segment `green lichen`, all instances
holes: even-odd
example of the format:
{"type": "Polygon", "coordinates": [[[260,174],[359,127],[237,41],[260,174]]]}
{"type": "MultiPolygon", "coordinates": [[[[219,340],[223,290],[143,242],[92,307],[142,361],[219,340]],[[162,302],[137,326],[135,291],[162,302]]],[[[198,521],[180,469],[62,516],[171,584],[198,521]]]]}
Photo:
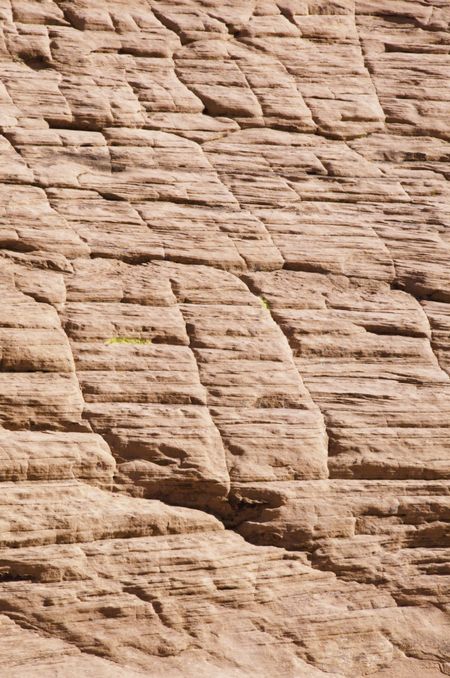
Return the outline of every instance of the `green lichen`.
{"type": "Polygon", "coordinates": [[[108,339],[105,343],[109,345],[114,344],[134,344],[136,345],[149,344],[153,343],[151,339],[145,339],[129,337],[115,337],[108,339]]]}
{"type": "Polygon", "coordinates": [[[264,297],[262,297],[264,296],[260,297],[261,303],[262,305],[265,309],[270,310],[270,304],[268,300],[264,297]]]}

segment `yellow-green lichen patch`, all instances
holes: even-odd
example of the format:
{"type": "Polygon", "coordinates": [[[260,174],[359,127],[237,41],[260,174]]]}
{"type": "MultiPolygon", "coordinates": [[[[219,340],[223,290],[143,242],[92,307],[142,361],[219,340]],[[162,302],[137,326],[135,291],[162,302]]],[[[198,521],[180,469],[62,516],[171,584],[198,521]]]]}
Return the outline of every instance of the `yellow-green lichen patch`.
{"type": "Polygon", "coordinates": [[[109,345],[114,344],[135,344],[139,345],[146,344],[152,344],[152,339],[147,339],[128,337],[114,337],[109,339],[105,343],[109,345]]]}

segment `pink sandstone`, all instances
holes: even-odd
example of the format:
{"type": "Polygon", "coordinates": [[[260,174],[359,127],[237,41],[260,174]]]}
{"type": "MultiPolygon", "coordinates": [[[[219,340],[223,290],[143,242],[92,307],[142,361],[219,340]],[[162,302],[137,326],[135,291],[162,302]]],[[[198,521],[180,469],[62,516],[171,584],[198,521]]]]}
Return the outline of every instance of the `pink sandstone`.
{"type": "Polygon", "coordinates": [[[438,678],[450,674],[450,5],[443,0],[0,0],[0,678],[363,678],[438,678]]]}

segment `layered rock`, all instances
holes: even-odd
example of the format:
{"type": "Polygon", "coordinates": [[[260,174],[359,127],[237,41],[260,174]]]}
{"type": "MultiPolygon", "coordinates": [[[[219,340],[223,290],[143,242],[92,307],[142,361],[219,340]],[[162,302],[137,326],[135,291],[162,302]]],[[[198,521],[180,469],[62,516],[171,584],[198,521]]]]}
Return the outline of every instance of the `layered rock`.
{"type": "Polygon", "coordinates": [[[448,76],[450,12],[443,2],[335,0],[132,0],[64,1],[2,0],[0,46],[0,307],[0,676],[265,677],[441,676],[450,672],[448,637],[450,389],[450,289],[448,76]]]}

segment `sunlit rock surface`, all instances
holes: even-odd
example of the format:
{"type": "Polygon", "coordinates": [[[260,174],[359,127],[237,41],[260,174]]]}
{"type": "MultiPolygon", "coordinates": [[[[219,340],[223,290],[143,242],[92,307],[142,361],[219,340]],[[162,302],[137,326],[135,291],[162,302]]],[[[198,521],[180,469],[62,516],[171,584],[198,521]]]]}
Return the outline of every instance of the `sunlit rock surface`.
{"type": "Polygon", "coordinates": [[[450,574],[450,6],[441,0],[0,0],[0,677],[5,678],[327,678],[438,678],[450,674],[449,578],[450,574]]]}

